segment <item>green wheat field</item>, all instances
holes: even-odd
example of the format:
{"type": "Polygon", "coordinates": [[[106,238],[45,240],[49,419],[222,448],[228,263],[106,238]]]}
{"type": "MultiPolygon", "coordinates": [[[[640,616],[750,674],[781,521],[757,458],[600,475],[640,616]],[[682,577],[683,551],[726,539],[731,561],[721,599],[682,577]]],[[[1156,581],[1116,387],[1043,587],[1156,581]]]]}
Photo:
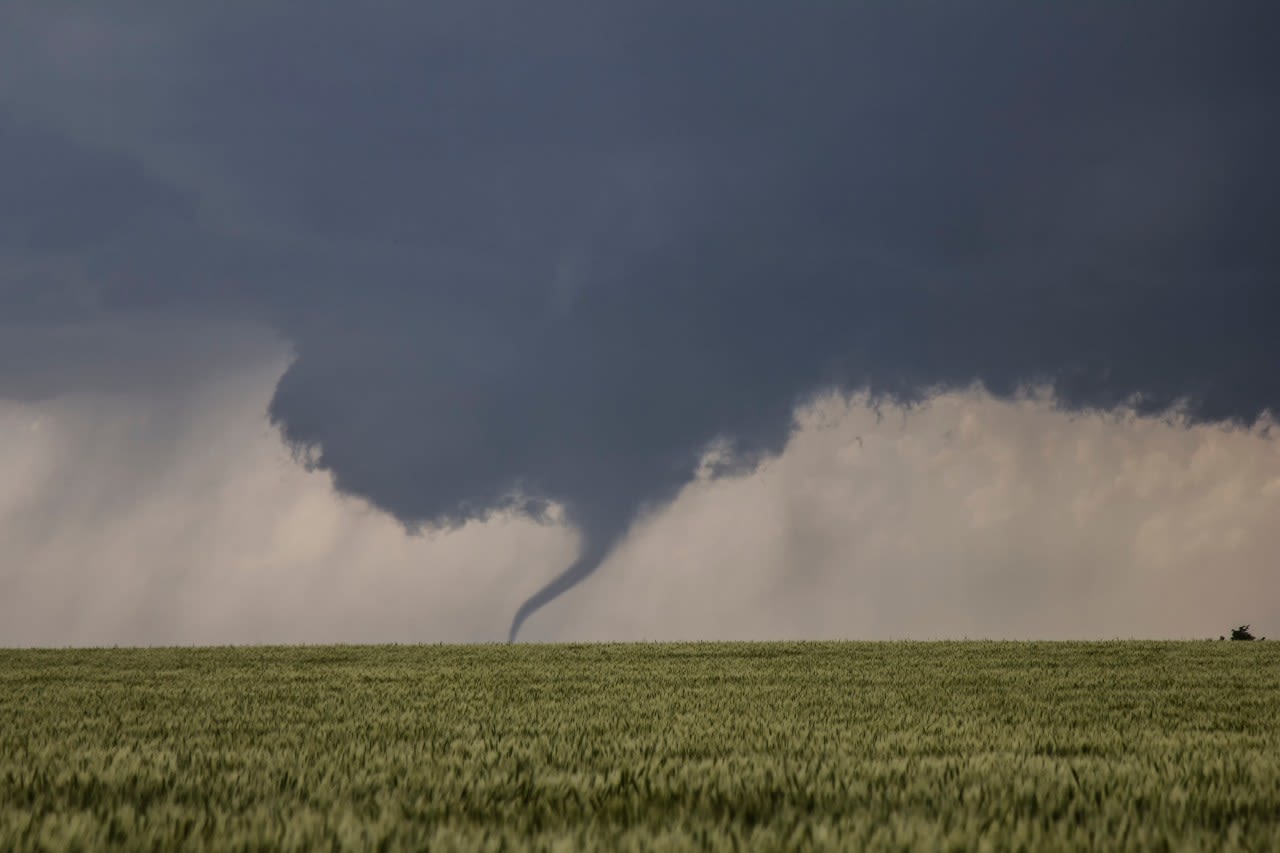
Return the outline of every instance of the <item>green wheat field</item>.
{"type": "Polygon", "coordinates": [[[1280,642],[965,642],[265,647],[0,651],[0,850],[486,850],[911,849],[915,850],[1196,849],[1280,850],[1280,642]]]}

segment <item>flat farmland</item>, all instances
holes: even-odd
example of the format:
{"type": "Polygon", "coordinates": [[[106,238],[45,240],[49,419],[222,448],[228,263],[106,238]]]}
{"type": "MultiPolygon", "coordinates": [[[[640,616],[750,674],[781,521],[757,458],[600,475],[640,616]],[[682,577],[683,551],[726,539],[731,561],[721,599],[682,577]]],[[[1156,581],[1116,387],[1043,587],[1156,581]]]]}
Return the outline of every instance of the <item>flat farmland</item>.
{"type": "Polygon", "coordinates": [[[264,647],[0,651],[0,850],[216,850],[925,849],[929,850],[1200,849],[1280,850],[1280,642],[972,642],[264,647]]]}

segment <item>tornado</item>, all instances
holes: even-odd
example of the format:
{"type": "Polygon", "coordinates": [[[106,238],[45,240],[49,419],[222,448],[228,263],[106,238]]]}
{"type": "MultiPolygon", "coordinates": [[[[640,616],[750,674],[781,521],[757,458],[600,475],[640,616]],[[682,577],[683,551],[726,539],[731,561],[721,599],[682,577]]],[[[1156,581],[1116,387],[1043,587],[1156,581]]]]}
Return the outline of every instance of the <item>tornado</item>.
{"type": "Polygon", "coordinates": [[[569,566],[526,599],[514,614],[508,633],[508,644],[514,643],[523,625],[531,615],[583,581],[596,571],[625,535],[629,514],[616,513],[604,518],[590,518],[587,513],[580,512],[570,519],[581,532],[581,542],[578,556],[569,566]]]}

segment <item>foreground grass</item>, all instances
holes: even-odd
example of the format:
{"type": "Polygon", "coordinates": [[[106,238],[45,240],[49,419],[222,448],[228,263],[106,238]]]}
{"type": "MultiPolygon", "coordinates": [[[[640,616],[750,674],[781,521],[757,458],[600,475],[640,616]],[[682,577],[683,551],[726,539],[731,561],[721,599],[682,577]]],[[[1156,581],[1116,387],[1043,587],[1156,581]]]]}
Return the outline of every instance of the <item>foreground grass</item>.
{"type": "Polygon", "coordinates": [[[966,642],[428,647],[408,646],[0,651],[0,849],[468,849],[837,848],[994,849],[1127,848],[1280,850],[1280,643],[1006,643],[966,642]]]}

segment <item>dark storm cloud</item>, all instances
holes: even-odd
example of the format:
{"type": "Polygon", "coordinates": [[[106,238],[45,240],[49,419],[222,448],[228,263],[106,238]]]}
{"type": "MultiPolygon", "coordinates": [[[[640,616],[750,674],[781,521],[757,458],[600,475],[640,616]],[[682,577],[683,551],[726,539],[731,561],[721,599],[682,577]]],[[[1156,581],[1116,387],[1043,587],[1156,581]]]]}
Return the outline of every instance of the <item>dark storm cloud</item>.
{"type": "Polygon", "coordinates": [[[82,148],[40,126],[25,126],[5,111],[0,111],[0,150],[4,155],[4,171],[0,190],[0,246],[12,251],[48,254],[86,248],[99,244],[141,219],[171,215],[183,207],[181,195],[145,174],[140,163],[82,148]]]}
{"type": "MultiPolygon", "coordinates": [[[[70,140],[38,122],[23,121],[0,105],[0,252],[0,324],[33,319],[62,320],[98,303],[101,280],[90,281],[92,268],[113,246],[131,235],[153,241],[167,221],[192,215],[191,203],[180,193],[148,175],[138,159],[100,151],[70,140]]],[[[5,360],[12,373],[14,363],[5,360]]]]}
{"type": "MultiPolygon", "coordinates": [[[[154,68],[151,96],[122,92],[122,111],[147,127],[134,138],[137,152],[184,150],[201,168],[173,177],[198,197],[212,175],[237,187],[238,208],[219,219],[178,220],[163,251],[136,238],[142,274],[104,294],[106,304],[168,299],[181,292],[251,302],[294,343],[298,355],[272,402],[272,419],[346,490],[366,497],[409,525],[457,523],[506,506],[536,512],[559,500],[584,534],[584,560],[534,605],[588,573],[644,505],[665,502],[686,482],[708,441],[731,438],[742,467],[783,447],[796,403],[824,387],[863,387],[909,399],[977,379],[999,395],[1044,380],[1068,408],[1110,408],[1138,394],[1143,411],[1185,402],[1193,419],[1250,421],[1280,404],[1275,87],[1268,36],[1277,17],[1266,4],[861,4],[463,4],[380,6],[356,15],[268,3],[169,25],[180,64],[154,68]]],[[[85,228],[74,218],[61,228],[22,221],[46,245],[76,240],[85,228]]],[[[81,199],[75,186],[56,190],[68,206],[81,199]]]]}

